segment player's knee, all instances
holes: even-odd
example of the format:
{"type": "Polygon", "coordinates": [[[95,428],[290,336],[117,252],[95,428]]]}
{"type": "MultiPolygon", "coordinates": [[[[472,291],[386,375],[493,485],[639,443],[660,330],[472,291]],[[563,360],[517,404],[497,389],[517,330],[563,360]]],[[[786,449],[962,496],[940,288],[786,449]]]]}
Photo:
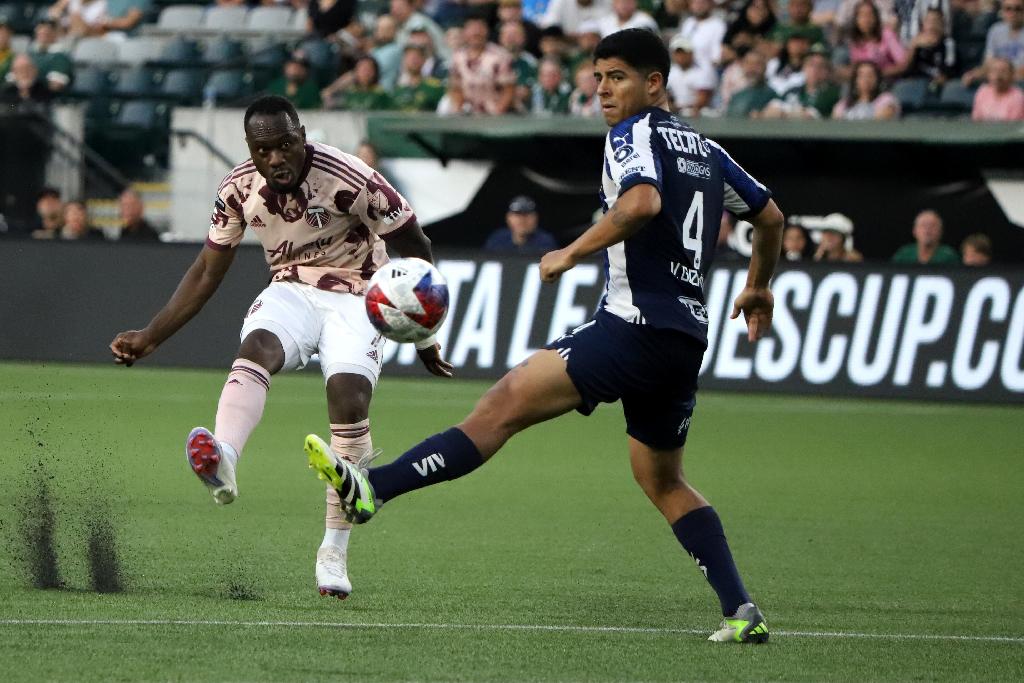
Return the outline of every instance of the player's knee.
{"type": "Polygon", "coordinates": [[[368,415],[369,405],[372,397],[373,387],[368,379],[360,375],[345,373],[337,373],[328,378],[327,385],[328,402],[332,421],[345,424],[351,424],[366,419],[368,415]]]}
{"type": "Polygon", "coordinates": [[[258,329],[248,334],[244,340],[239,351],[239,357],[257,363],[272,374],[278,372],[283,366],[285,359],[283,347],[278,337],[268,330],[258,329]]]}

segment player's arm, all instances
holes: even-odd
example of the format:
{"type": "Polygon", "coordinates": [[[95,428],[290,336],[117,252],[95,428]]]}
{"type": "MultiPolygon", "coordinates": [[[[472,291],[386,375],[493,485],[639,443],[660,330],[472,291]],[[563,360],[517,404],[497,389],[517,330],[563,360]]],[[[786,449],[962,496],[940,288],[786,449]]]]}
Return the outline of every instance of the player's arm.
{"type": "Polygon", "coordinates": [[[177,288],[169,300],[144,329],[120,332],[109,345],[116,363],[130,365],[135,361],[149,354],[196,315],[219,287],[234,258],[236,249],[215,250],[207,244],[185,274],[177,288]]]}
{"type": "Polygon", "coordinates": [[[774,273],[781,252],[782,236],[784,228],[784,216],[773,200],[769,199],[763,209],[754,216],[748,219],[753,226],[752,253],[745,287],[735,300],[731,318],[737,318],[742,311],[748,327],[748,340],[753,342],[761,338],[770,330],[773,311],[773,296],[769,288],[769,282],[774,273]]]}
{"type": "Polygon", "coordinates": [[[555,282],[561,274],[575,266],[579,261],[608,247],[623,241],[633,235],[661,211],[661,196],[657,186],[645,182],[633,186],[621,195],[607,213],[596,223],[568,246],[548,253],[543,256],[540,263],[540,274],[543,282],[555,282]]]}
{"type": "Polygon", "coordinates": [[[409,222],[393,235],[385,235],[385,242],[389,251],[393,250],[403,257],[418,258],[433,263],[430,239],[425,235],[416,218],[412,217],[409,222]]]}

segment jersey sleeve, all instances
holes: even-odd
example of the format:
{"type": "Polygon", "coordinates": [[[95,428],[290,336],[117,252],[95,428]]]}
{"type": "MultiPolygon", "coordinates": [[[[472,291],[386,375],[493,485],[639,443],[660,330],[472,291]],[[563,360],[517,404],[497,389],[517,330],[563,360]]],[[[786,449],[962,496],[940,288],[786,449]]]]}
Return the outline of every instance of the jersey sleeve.
{"type": "Polygon", "coordinates": [[[364,224],[375,234],[385,240],[399,234],[402,230],[415,224],[415,216],[411,207],[401,194],[384,179],[379,173],[373,172],[367,179],[366,183],[356,196],[349,210],[353,214],[358,216],[364,224]]]}
{"type": "Polygon", "coordinates": [[[653,131],[650,124],[650,114],[642,118],[616,126],[610,132],[605,151],[605,161],[609,175],[618,188],[620,196],[630,188],[641,183],[653,184],[660,193],[663,189],[662,180],[662,170],[660,157],[655,153],[652,138],[653,131]]]}
{"type": "Polygon", "coordinates": [[[740,218],[749,218],[760,212],[772,197],[770,190],[745,171],[722,147],[712,140],[708,140],[714,154],[718,155],[724,186],[724,209],[740,218]]]}
{"type": "Polygon", "coordinates": [[[242,201],[237,184],[229,175],[222,183],[214,203],[214,208],[206,244],[210,248],[221,251],[233,248],[241,242],[245,228],[245,223],[243,214],[242,201]]]}

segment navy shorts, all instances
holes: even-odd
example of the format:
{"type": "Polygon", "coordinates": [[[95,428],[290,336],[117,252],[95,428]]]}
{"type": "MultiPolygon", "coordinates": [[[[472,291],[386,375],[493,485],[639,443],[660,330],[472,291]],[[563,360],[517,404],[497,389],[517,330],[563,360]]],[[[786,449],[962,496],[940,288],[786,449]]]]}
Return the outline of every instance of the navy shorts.
{"type": "Polygon", "coordinates": [[[584,415],[590,415],[598,404],[621,400],[628,434],[649,447],[666,450],[682,447],[685,443],[696,401],[697,379],[705,348],[701,342],[679,331],[629,323],[611,314],[599,312],[594,319],[548,344],[546,348],[556,350],[567,362],[567,372],[583,400],[577,411],[584,415]]]}

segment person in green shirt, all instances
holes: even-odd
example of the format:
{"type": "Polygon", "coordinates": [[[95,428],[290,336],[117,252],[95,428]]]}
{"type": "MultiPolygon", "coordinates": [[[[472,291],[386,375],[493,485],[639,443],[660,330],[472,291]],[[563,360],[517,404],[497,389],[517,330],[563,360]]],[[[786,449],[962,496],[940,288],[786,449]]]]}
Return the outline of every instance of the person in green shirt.
{"type": "Polygon", "coordinates": [[[531,89],[536,81],[538,69],[538,61],[534,56],[525,50],[527,37],[525,28],[522,22],[507,21],[501,25],[499,33],[499,44],[511,54],[513,59],[512,68],[516,75],[516,95],[514,108],[518,111],[524,111],[530,94],[531,89]]]}
{"type": "Polygon", "coordinates": [[[5,16],[0,15],[0,82],[2,82],[7,74],[14,56],[14,53],[11,47],[11,42],[12,32],[8,24],[5,16]]]}
{"type": "Polygon", "coordinates": [[[756,50],[751,49],[744,56],[741,63],[742,70],[750,85],[734,94],[729,101],[726,113],[729,118],[758,118],[762,112],[778,95],[767,83],[765,79],[766,65],[765,57],[756,50]]]}
{"type": "Polygon", "coordinates": [[[530,110],[532,114],[567,114],[570,110],[570,97],[572,90],[571,86],[565,82],[562,67],[556,60],[545,58],[540,64],[537,81],[532,88],[532,104],[530,110]]]}
{"type": "Polygon", "coordinates": [[[305,54],[299,50],[292,53],[283,66],[283,72],[281,76],[269,83],[266,89],[267,93],[285,97],[298,109],[311,109],[320,108],[321,104],[320,92],[311,76],[311,66],[305,54]]]}
{"type": "Polygon", "coordinates": [[[896,251],[892,258],[892,263],[903,264],[948,265],[956,265],[960,263],[960,257],[956,250],[949,246],[941,243],[943,231],[943,223],[941,218],[935,210],[927,209],[922,211],[916,216],[912,231],[915,242],[905,245],[896,251]]]}
{"type": "Polygon", "coordinates": [[[775,100],[762,111],[762,118],[829,119],[832,111],[841,96],[840,87],[831,79],[831,63],[825,51],[815,50],[821,46],[816,46],[804,60],[802,71],[805,80],[804,84],[786,91],[781,98],[775,100]]]}
{"type": "Polygon", "coordinates": [[[791,35],[800,35],[806,37],[811,45],[817,44],[828,45],[823,28],[810,22],[813,9],[813,0],[790,0],[788,4],[788,22],[777,24],[770,34],[770,39],[779,46],[783,46],[791,35]]]}
{"type": "Polygon", "coordinates": [[[396,85],[390,93],[393,106],[396,110],[414,112],[418,111],[435,112],[447,89],[439,79],[423,76],[423,70],[427,56],[425,48],[420,44],[408,43],[404,46],[400,72],[396,85]]]}
{"type": "Polygon", "coordinates": [[[358,59],[353,69],[339,78],[324,91],[328,107],[344,109],[352,111],[373,111],[393,109],[393,102],[390,96],[379,84],[379,69],[376,61],[372,56],[364,55],[358,59]]]}
{"type": "Polygon", "coordinates": [[[30,49],[30,54],[39,71],[44,77],[51,92],[59,93],[66,89],[72,80],[73,66],[71,59],[58,43],[57,26],[55,20],[45,18],[36,24],[34,31],[35,39],[30,49]]]}

